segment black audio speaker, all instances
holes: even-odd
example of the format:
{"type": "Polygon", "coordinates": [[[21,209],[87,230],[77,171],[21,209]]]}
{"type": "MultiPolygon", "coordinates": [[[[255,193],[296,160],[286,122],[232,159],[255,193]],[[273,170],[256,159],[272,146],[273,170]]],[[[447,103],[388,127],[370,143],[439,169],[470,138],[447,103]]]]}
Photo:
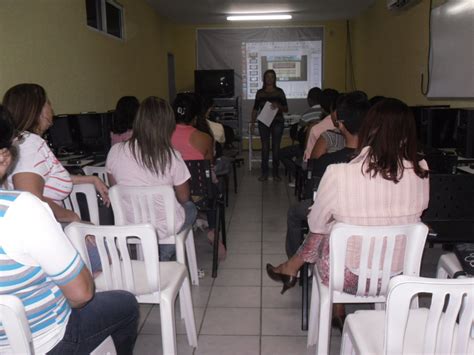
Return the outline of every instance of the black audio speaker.
{"type": "Polygon", "coordinates": [[[457,128],[457,140],[456,150],[458,154],[462,157],[469,158],[474,158],[474,109],[459,109],[459,118],[457,128]]]}

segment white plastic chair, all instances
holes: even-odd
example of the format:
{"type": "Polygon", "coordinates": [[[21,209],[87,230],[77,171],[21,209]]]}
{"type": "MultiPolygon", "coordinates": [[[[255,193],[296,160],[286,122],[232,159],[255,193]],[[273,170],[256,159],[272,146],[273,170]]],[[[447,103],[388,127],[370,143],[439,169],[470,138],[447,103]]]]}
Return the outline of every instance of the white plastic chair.
{"type": "MultiPolygon", "coordinates": [[[[32,337],[23,304],[19,298],[13,295],[0,295],[0,322],[3,326],[9,343],[9,352],[15,354],[35,354],[32,337]]],[[[115,347],[112,339],[109,335],[90,355],[115,355],[116,353],[115,347]]]]}
{"type": "Polygon", "coordinates": [[[105,166],[86,166],[81,169],[83,170],[85,175],[93,175],[98,176],[107,186],[111,185],[109,183],[108,177],[105,166]]]}
{"type": "Polygon", "coordinates": [[[161,325],[163,354],[177,354],[175,320],[175,301],[179,291],[181,301],[181,313],[185,322],[189,345],[197,348],[197,336],[188,273],[185,265],[178,262],[159,262],[159,255],[155,228],[150,224],[122,226],[97,226],[79,223],[72,223],[66,227],[65,232],[85,262],[86,266],[90,269],[90,262],[87,252],[85,239],[89,235],[93,235],[97,245],[102,266],[103,272],[94,279],[98,291],[115,290],[126,290],[134,294],[140,303],[147,303],[160,304],[161,325]],[[129,252],[130,238],[139,239],[143,252],[143,260],[131,260],[129,252]]]}
{"type": "Polygon", "coordinates": [[[186,255],[187,257],[191,281],[193,285],[199,285],[198,270],[193,231],[191,227],[179,233],[175,229],[175,222],[174,220],[176,199],[174,189],[170,186],[133,187],[131,186],[115,185],[109,189],[109,195],[113,210],[116,225],[121,225],[145,223],[151,223],[156,225],[158,217],[153,200],[159,197],[163,204],[166,211],[166,216],[167,236],[159,235],[159,244],[176,244],[176,257],[178,261],[186,265],[186,255]],[[133,209],[132,213],[126,210],[131,208],[133,209]],[[127,206],[125,201],[128,201],[129,205],[127,206]]]}
{"type": "Polygon", "coordinates": [[[470,330],[474,320],[474,279],[436,279],[402,276],[398,276],[391,279],[388,293],[386,311],[358,311],[347,316],[344,327],[341,349],[341,354],[474,354],[474,340],[470,334],[470,330]],[[411,300],[420,293],[431,294],[431,303],[429,308],[409,309],[411,300]]]}
{"type": "Polygon", "coordinates": [[[97,195],[96,190],[93,184],[77,184],[73,185],[72,191],[68,198],[63,201],[65,208],[69,209],[75,212],[80,216],[82,220],[85,220],[85,214],[81,212],[80,206],[78,200],[78,195],[83,194],[86,199],[87,209],[89,214],[90,222],[96,225],[100,225],[99,210],[97,199],[97,195]]]}
{"type": "Polygon", "coordinates": [[[331,230],[330,239],[330,259],[329,286],[323,285],[318,272],[315,267],[313,274],[313,285],[311,299],[310,317],[308,327],[308,347],[317,343],[317,354],[328,354],[331,329],[332,307],[333,303],[377,303],[384,303],[386,299],[386,293],[391,275],[391,269],[395,245],[397,236],[405,236],[406,242],[402,274],[418,277],[422,255],[428,229],[423,223],[418,223],[409,225],[387,226],[358,226],[336,223],[331,230]],[[356,295],[343,292],[345,267],[346,263],[346,250],[349,239],[353,236],[360,236],[361,243],[360,261],[358,267],[358,287],[356,295]],[[381,286],[379,289],[379,279],[381,279],[381,286]],[[365,292],[367,284],[369,292],[365,292]],[[371,243],[374,245],[371,253],[371,243]],[[384,239],[386,245],[384,249],[384,239]]]}

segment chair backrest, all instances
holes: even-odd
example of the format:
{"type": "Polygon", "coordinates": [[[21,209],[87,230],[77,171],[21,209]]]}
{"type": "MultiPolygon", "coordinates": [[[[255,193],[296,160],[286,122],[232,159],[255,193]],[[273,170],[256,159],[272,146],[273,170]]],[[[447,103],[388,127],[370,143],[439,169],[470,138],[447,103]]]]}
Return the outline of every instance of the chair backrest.
{"type": "Polygon", "coordinates": [[[155,228],[149,224],[143,224],[123,226],[97,226],[75,222],[68,225],[65,229],[65,233],[78,251],[90,271],[91,265],[86,244],[86,238],[94,237],[98,250],[102,267],[101,283],[96,282],[97,287],[102,291],[109,290],[126,290],[136,295],[147,294],[158,292],[160,288],[159,256],[155,228]],[[129,244],[138,244],[137,239],[142,248],[143,261],[131,260],[129,244]],[[146,273],[146,283],[136,280],[144,280],[142,273],[146,273]],[[140,268],[134,267],[134,264],[142,266],[140,268]]]}
{"type": "Polygon", "coordinates": [[[90,222],[99,226],[100,222],[99,213],[99,208],[97,198],[97,194],[95,188],[93,184],[75,184],[70,195],[64,201],[65,208],[72,210],[78,214],[81,218],[81,220],[90,222]]]}
{"type": "Polygon", "coordinates": [[[390,282],[387,303],[385,325],[385,333],[384,354],[402,354],[407,323],[410,313],[410,302],[417,295],[421,293],[431,295],[431,303],[428,311],[425,329],[418,329],[419,342],[423,344],[423,354],[467,354],[471,331],[474,319],[474,278],[456,279],[436,279],[402,276],[396,276],[390,282]]]}
{"type": "Polygon", "coordinates": [[[330,290],[342,292],[344,284],[344,275],[346,263],[346,252],[349,243],[355,243],[355,238],[360,238],[360,257],[357,269],[358,279],[357,296],[365,296],[376,297],[386,294],[392,271],[392,265],[397,237],[400,242],[403,238],[405,242],[402,273],[405,275],[418,276],[424,247],[428,229],[423,223],[418,223],[407,225],[383,226],[357,226],[340,223],[336,223],[331,230],[330,241],[330,290]]]}
{"type": "Polygon", "coordinates": [[[85,174],[88,175],[94,175],[99,177],[105,184],[109,186],[108,176],[106,170],[105,166],[100,166],[102,167],[96,166],[86,166],[82,168],[85,174]]]}
{"type": "Polygon", "coordinates": [[[211,162],[208,160],[186,160],[185,162],[191,175],[190,188],[192,196],[204,196],[209,198],[213,198],[212,178],[211,171],[211,162]]]}
{"type": "Polygon", "coordinates": [[[422,217],[423,221],[463,220],[474,220],[474,175],[470,174],[430,174],[430,196],[428,209],[424,213],[422,217]]]}
{"type": "Polygon", "coordinates": [[[137,187],[131,186],[115,185],[109,189],[109,196],[113,210],[116,225],[121,225],[147,223],[154,225],[157,230],[160,239],[176,235],[175,224],[176,203],[177,203],[174,190],[171,186],[164,185],[160,186],[137,187]]]}
{"type": "Polygon", "coordinates": [[[0,295],[0,321],[6,334],[12,353],[17,354],[33,354],[34,352],[31,333],[24,308],[23,304],[19,298],[13,295],[0,295]]]}

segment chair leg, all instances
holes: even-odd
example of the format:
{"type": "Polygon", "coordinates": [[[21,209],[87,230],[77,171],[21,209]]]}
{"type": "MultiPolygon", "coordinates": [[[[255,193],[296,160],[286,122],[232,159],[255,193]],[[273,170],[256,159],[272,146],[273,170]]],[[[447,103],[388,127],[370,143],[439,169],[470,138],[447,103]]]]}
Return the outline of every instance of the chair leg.
{"type": "Polygon", "coordinates": [[[308,271],[308,267],[309,269],[308,263],[305,263],[302,268],[300,272],[300,273],[302,280],[302,318],[301,329],[304,331],[308,330],[308,324],[309,296],[309,290],[308,271]]]}
{"type": "Polygon", "coordinates": [[[233,162],[233,175],[234,189],[234,193],[237,194],[237,186],[238,188],[237,181],[237,169],[236,167],[237,163],[235,159],[233,162]]]}
{"type": "Polygon", "coordinates": [[[225,175],[224,179],[225,181],[225,206],[228,207],[229,205],[229,175],[225,175]]]}
{"type": "Polygon", "coordinates": [[[225,207],[221,204],[220,208],[221,210],[220,216],[222,233],[222,240],[223,244],[227,249],[226,236],[226,230],[225,211],[225,207]]]}
{"type": "Polygon", "coordinates": [[[214,236],[213,247],[213,252],[212,273],[212,277],[215,278],[217,277],[218,259],[219,238],[220,236],[220,215],[221,210],[220,206],[216,205],[216,224],[214,236]]]}
{"type": "Polygon", "coordinates": [[[320,300],[320,296],[316,278],[315,274],[318,270],[313,270],[313,281],[311,297],[310,308],[309,313],[308,332],[307,347],[311,346],[316,344],[318,339],[317,338],[319,330],[319,322],[320,300]]]}
{"type": "Polygon", "coordinates": [[[161,324],[162,342],[162,346],[163,354],[177,354],[176,334],[175,321],[174,303],[174,299],[169,299],[162,297],[160,301],[160,312],[161,324]]]}
{"type": "Polygon", "coordinates": [[[194,240],[194,235],[191,227],[187,232],[187,237],[185,243],[186,253],[188,264],[188,266],[191,282],[194,286],[199,286],[199,282],[197,262],[196,252],[194,240]]]}
{"type": "Polygon", "coordinates": [[[317,345],[317,354],[321,355],[329,353],[329,347],[331,332],[332,303],[328,297],[321,297],[320,302],[319,321],[317,345]]]}
{"type": "Polygon", "coordinates": [[[196,327],[193,308],[190,285],[189,284],[189,279],[185,278],[181,287],[180,292],[183,296],[183,301],[181,312],[184,316],[186,330],[189,346],[196,348],[197,346],[197,336],[196,327]]]}
{"type": "Polygon", "coordinates": [[[343,331],[341,342],[341,346],[340,353],[342,355],[350,355],[355,354],[355,353],[351,339],[350,334],[350,328],[349,330],[347,326],[344,326],[343,331]]]}

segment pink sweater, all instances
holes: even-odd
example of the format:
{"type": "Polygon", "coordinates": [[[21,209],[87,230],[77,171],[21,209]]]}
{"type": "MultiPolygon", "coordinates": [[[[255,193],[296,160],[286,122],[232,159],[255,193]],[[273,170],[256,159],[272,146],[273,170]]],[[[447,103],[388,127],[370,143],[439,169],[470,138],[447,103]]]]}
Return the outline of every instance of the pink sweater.
{"type": "Polygon", "coordinates": [[[172,145],[175,150],[179,151],[182,156],[183,160],[203,160],[204,158],[203,154],[197,149],[191,145],[190,138],[193,133],[198,130],[194,127],[187,125],[177,124],[174,132],[172,136],[172,145]]]}
{"type": "MultiPolygon", "coordinates": [[[[357,158],[348,163],[329,165],[319,185],[315,201],[308,216],[308,224],[312,233],[329,234],[334,223],[339,222],[357,225],[401,225],[419,222],[422,212],[427,208],[429,200],[429,178],[422,179],[415,174],[407,161],[402,179],[397,183],[384,179],[379,175],[372,178],[367,174],[363,175],[361,172],[362,164],[368,152],[369,147],[365,147],[357,158]]],[[[398,262],[394,269],[400,268],[401,254],[404,245],[399,245],[393,258],[398,262]]],[[[348,260],[359,260],[359,251],[349,246],[348,260]]],[[[422,160],[421,167],[428,170],[426,162],[422,160]]]]}

